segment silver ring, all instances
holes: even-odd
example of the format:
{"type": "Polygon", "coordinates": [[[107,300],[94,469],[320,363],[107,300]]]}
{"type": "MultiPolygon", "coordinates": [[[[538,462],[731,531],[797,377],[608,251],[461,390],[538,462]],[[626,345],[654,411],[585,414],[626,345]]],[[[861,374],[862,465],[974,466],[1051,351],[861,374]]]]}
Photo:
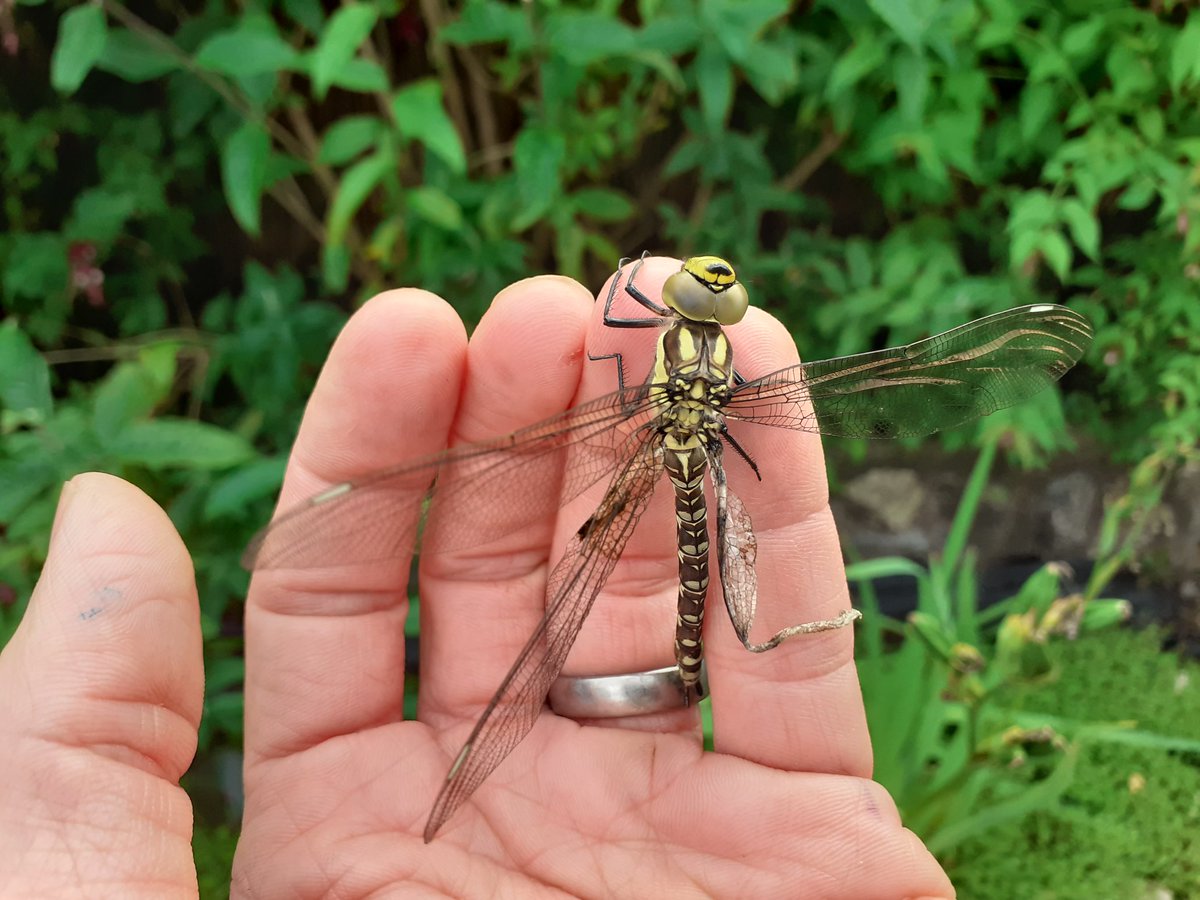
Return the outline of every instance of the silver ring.
{"type": "MultiPolygon", "coordinates": [[[[548,696],[550,706],[556,714],[575,719],[592,719],[631,716],[670,711],[688,706],[688,700],[678,668],[672,666],[646,672],[605,676],[578,677],[574,676],[561,676],[552,684],[548,696]]],[[[701,699],[709,694],[706,666],[702,665],[699,681],[693,689],[692,702],[701,699]]]]}

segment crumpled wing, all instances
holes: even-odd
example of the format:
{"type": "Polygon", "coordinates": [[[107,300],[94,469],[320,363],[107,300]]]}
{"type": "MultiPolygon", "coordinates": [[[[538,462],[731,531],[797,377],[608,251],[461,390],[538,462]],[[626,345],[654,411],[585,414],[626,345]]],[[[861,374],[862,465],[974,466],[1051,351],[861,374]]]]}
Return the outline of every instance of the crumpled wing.
{"type": "Polygon", "coordinates": [[[756,570],[757,544],[749,513],[735,493],[729,488],[722,463],[722,454],[718,449],[710,454],[710,468],[716,503],[718,561],[725,604],[736,633],[745,648],[756,653],[768,651],[794,635],[813,633],[841,628],[861,617],[855,609],[846,610],[834,618],[797,624],[780,630],[764,642],[756,643],[750,640],[750,632],[754,622],[757,602],[757,581],[756,570]]]}

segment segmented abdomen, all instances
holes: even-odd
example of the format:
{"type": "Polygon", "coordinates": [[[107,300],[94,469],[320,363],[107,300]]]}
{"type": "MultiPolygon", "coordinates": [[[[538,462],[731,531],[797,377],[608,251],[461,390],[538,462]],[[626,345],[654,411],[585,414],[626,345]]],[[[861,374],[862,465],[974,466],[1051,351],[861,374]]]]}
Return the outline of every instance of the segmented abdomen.
{"type": "Polygon", "coordinates": [[[702,661],[702,630],[705,600],[709,577],[709,543],[707,523],[707,508],[704,492],[704,478],[707,468],[707,457],[698,440],[693,445],[667,450],[664,463],[675,492],[679,566],[679,584],[675,655],[685,690],[689,698],[695,695],[702,661]]]}

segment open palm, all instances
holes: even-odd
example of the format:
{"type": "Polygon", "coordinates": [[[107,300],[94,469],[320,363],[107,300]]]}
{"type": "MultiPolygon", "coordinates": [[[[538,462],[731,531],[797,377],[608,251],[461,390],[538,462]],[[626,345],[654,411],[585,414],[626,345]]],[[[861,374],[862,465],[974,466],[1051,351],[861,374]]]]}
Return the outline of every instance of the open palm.
{"type": "MultiPolygon", "coordinates": [[[[717,753],[702,752],[695,709],[584,725],[546,712],[531,733],[428,846],[420,837],[430,805],[466,734],[544,611],[546,576],[568,535],[587,517],[589,495],[569,504],[552,520],[472,551],[428,552],[422,563],[422,669],[418,721],[402,721],[407,559],[350,567],[259,572],[247,604],[246,812],[234,872],[235,897],[408,895],[487,896],[947,897],[954,893],[933,859],[902,825],[887,794],[869,779],[871,755],[847,630],[796,639],[765,655],[746,654],[717,607],[705,632],[717,753]]],[[[111,479],[87,478],[56,530],[50,564],[21,631],[0,660],[0,736],[22,750],[15,759],[38,775],[17,792],[0,788],[0,873],[9,872],[9,833],[25,833],[26,892],[36,893],[40,845],[78,859],[59,876],[87,893],[98,818],[130,824],[106,851],[104,876],[158,895],[189,892],[186,799],[174,784],[191,757],[200,697],[200,645],[190,567],[164,517],[133,489],[111,479]],[[82,596],[108,596],[101,615],[79,619],[82,596]],[[96,783],[108,787],[102,799],[85,802],[96,783]]],[[[604,330],[589,295],[573,281],[547,277],[522,282],[502,292],[468,344],[459,318],[437,297],[411,289],[383,294],[356,313],[332,352],[296,445],[280,508],[337,482],[447,445],[505,433],[613,388],[613,368],[586,358],[620,349],[629,361],[648,359],[652,333],[604,330]]],[[[763,631],[845,609],[846,591],[817,438],[761,429],[746,443],[765,479],[741,488],[760,542],[759,591],[763,631]]],[[[657,497],[583,629],[565,670],[577,674],[635,672],[669,664],[677,572],[668,496],[657,497]]],[[[795,349],[778,324],[760,312],[730,331],[741,371],[752,377],[794,362],[795,349]]],[[[676,262],[650,260],[640,282],[652,295],[676,262]]]]}

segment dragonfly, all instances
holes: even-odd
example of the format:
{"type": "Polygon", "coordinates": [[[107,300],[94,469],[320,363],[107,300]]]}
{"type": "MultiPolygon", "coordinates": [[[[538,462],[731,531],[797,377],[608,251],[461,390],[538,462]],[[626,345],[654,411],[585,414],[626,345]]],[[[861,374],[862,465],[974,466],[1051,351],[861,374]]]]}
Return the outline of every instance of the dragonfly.
{"type": "Polygon", "coordinates": [[[547,580],[544,615],[486,706],[442,783],[423,833],[427,843],[532,729],[587,617],[665,474],[674,494],[679,578],[674,651],[685,703],[699,696],[704,612],[710,577],[710,534],[706,479],[712,484],[716,559],[724,603],[740,642],[751,652],[766,652],[794,635],[842,627],[858,616],[850,610],[835,619],[788,626],[760,643],[749,638],[757,607],[756,543],[750,514],[729,484],[724,450],[732,451],[729,469],[762,479],[758,464],[739,440],[749,425],[850,438],[897,438],[930,434],[1022,402],[1054,383],[1079,360],[1091,340],[1092,330],[1084,316],[1057,304],[1030,305],[999,312],[904,346],[794,365],[748,380],[737,370],[727,328],[744,318],[750,295],[729,262],[716,256],[691,256],[663,284],[659,303],[637,284],[645,255],[638,262],[622,259],[605,299],[603,323],[612,328],[658,328],[654,362],[645,381],[628,386],[621,354],[591,357],[616,360],[618,390],[506,435],[424,456],[329,488],[278,516],[250,545],[243,562],[252,570],[327,567],[403,557],[418,545],[443,550],[482,546],[550,515],[595,485],[603,485],[603,498],[570,537],[547,580]],[[613,306],[621,294],[632,298],[646,315],[618,317],[613,306]]]}

